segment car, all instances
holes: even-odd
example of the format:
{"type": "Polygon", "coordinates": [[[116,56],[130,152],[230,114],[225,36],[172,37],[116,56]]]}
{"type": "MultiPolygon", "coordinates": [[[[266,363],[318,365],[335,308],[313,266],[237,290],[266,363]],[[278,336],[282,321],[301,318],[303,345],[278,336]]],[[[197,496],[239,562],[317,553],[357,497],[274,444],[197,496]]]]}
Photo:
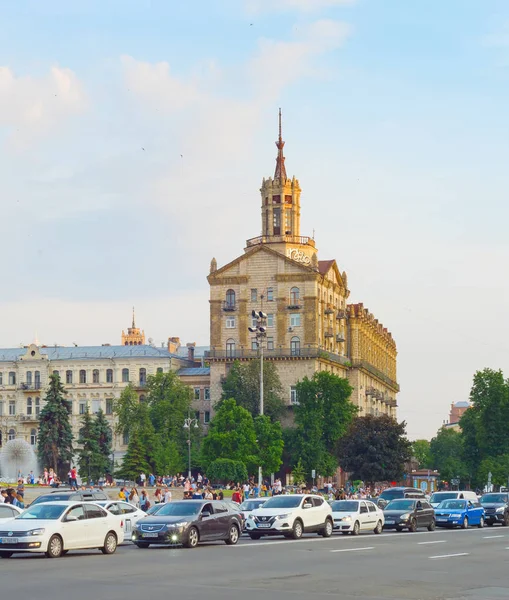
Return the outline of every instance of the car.
{"type": "Polygon", "coordinates": [[[495,523],[499,523],[504,526],[509,526],[509,493],[488,493],[481,496],[480,503],[485,510],[485,523],[492,527],[495,523]]]}
{"type": "Polygon", "coordinates": [[[96,490],[79,490],[77,491],[68,491],[62,492],[56,491],[46,494],[41,495],[34,499],[30,506],[37,504],[46,502],[65,501],[107,501],[108,497],[104,492],[96,490]]]}
{"type": "Polygon", "coordinates": [[[156,504],[152,504],[147,511],[146,510],[145,516],[150,515],[157,514],[162,507],[165,506],[165,503],[160,503],[156,504]]]}
{"type": "Polygon", "coordinates": [[[365,500],[340,500],[331,502],[334,529],[340,531],[344,534],[352,533],[353,535],[357,535],[362,531],[374,531],[377,535],[382,532],[385,519],[383,511],[371,501],[365,500]]]}
{"type": "Polygon", "coordinates": [[[97,548],[105,554],[114,554],[118,544],[123,542],[124,538],[123,526],[116,517],[97,504],[86,502],[77,502],[55,501],[30,506],[14,519],[0,526],[0,558],[9,558],[16,552],[45,553],[48,558],[57,558],[71,550],[97,548]]]}
{"type": "Polygon", "coordinates": [[[433,493],[430,499],[430,503],[434,509],[444,500],[463,499],[470,500],[475,503],[478,502],[478,498],[475,492],[471,491],[441,491],[433,493]]]}
{"type": "Polygon", "coordinates": [[[123,524],[124,532],[129,538],[132,530],[132,526],[139,520],[146,517],[146,512],[127,502],[118,500],[119,501],[99,501],[94,502],[116,516],[123,524]]]}
{"type": "Polygon", "coordinates": [[[383,510],[387,506],[389,502],[396,499],[413,498],[424,500],[426,500],[424,492],[418,488],[406,487],[392,487],[384,490],[376,500],[376,504],[383,510]]]}
{"type": "Polygon", "coordinates": [[[296,494],[298,495],[280,495],[269,498],[264,505],[248,514],[246,521],[246,531],[253,540],[259,539],[263,536],[282,535],[288,538],[299,539],[306,532],[314,532],[329,538],[333,532],[333,520],[331,507],[321,496],[296,494]]]}
{"type": "Polygon", "coordinates": [[[9,504],[2,503],[0,506],[0,524],[11,520],[17,516],[22,512],[22,509],[16,506],[9,504]]]}
{"type": "Polygon", "coordinates": [[[182,545],[189,548],[194,548],[201,542],[222,540],[229,545],[236,545],[242,531],[242,518],[237,509],[223,501],[195,500],[185,500],[167,503],[154,515],[147,516],[135,524],[132,531],[132,540],[138,548],[148,548],[151,544],[162,545],[182,545]]]}
{"type": "Polygon", "coordinates": [[[469,500],[461,499],[445,500],[438,505],[435,510],[436,520],[437,527],[459,527],[466,529],[470,525],[476,525],[480,528],[484,527],[485,515],[485,510],[479,503],[475,503],[469,500]]]}
{"type": "Polygon", "coordinates": [[[264,505],[269,498],[254,498],[246,500],[239,505],[238,506],[238,510],[241,512],[244,523],[244,531],[245,529],[245,520],[250,511],[252,511],[264,505]]]}
{"type": "Polygon", "coordinates": [[[384,509],[384,514],[385,520],[383,529],[394,529],[399,532],[406,528],[410,532],[414,532],[421,527],[425,527],[430,531],[434,531],[436,523],[434,510],[425,499],[407,498],[392,500],[384,509]]]}

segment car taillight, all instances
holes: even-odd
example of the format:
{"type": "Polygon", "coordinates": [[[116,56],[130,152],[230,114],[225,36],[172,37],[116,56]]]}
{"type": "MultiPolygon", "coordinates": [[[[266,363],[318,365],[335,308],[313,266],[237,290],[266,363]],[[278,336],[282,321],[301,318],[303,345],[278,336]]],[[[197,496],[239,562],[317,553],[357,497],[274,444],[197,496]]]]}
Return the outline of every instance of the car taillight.
{"type": "Polygon", "coordinates": [[[124,523],[121,519],[121,524],[120,522],[122,528],[123,526],[124,528],[124,523]]]}

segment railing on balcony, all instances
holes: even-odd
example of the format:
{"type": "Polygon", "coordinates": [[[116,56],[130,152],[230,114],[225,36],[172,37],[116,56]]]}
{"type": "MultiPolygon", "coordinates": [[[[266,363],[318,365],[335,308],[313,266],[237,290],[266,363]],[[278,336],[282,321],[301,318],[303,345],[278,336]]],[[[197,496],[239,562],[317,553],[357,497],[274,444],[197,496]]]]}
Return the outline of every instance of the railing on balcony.
{"type": "Polygon", "coordinates": [[[18,389],[25,391],[29,391],[40,390],[42,386],[41,387],[41,383],[31,383],[33,384],[20,383],[18,389]]]}
{"type": "Polygon", "coordinates": [[[341,343],[345,341],[345,337],[343,333],[341,332],[340,332],[336,334],[336,341],[337,343],[341,343]]]}
{"type": "Polygon", "coordinates": [[[324,314],[329,315],[334,313],[335,311],[334,307],[330,304],[325,305],[324,314]]]}
{"type": "Polygon", "coordinates": [[[339,310],[336,316],[336,319],[341,320],[346,319],[347,315],[345,311],[344,310],[339,310]]]}
{"type": "MultiPolygon", "coordinates": [[[[327,359],[333,362],[350,367],[350,361],[348,357],[339,355],[319,348],[303,347],[298,348],[293,347],[291,348],[284,348],[264,349],[264,359],[277,358],[318,358],[327,359]]],[[[225,360],[248,359],[255,359],[259,357],[258,350],[242,349],[238,349],[229,351],[221,349],[212,349],[204,354],[207,360],[225,360]]]]}
{"type": "Polygon", "coordinates": [[[352,366],[358,368],[362,368],[382,381],[392,388],[396,391],[400,392],[400,387],[398,383],[390,378],[368,362],[363,360],[352,360],[352,366]]]}
{"type": "Polygon", "coordinates": [[[260,236],[247,240],[247,247],[250,247],[270,242],[271,243],[293,243],[295,244],[315,246],[315,240],[307,236],[281,235],[275,235],[273,236],[260,236]]]}
{"type": "Polygon", "coordinates": [[[295,295],[288,297],[287,300],[287,305],[288,309],[297,309],[302,308],[303,304],[303,302],[301,298],[295,295]]]}
{"type": "Polygon", "coordinates": [[[27,422],[38,422],[40,417],[39,418],[39,414],[25,415],[23,414],[19,416],[20,421],[27,422]]]}
{"type": "Polygon", "coordinates": [[[227,301],[223,301],[222,308],[223,306],[223,311],[231,312],[236,310],[236,304],[235,302],[227,301]]]}
{"type": "Polygon", "coordinates": [[[324,333],[325,338],[332,337],[334,336],[334,332],[333,328],[325,328],[324,333]]]}

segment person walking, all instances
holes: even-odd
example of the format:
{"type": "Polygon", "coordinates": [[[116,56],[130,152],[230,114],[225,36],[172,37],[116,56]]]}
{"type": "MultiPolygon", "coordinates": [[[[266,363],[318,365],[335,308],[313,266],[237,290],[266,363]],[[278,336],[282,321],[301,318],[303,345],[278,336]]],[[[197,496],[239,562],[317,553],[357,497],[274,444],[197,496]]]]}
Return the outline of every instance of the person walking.
{"type": "Polygon", "coordinates": [[[151,505],[147,491],[144,488],[141,493],[141,496],[139,502],[139,506],[142,511],[147,512],[151,505]]]}
{"type": "Polygon", "coordinates": [[[133,487],[130,494],[129,495],[129,502],[135,506],[138,507],[140,506],[140,500],[136,487],[133,487]]]}

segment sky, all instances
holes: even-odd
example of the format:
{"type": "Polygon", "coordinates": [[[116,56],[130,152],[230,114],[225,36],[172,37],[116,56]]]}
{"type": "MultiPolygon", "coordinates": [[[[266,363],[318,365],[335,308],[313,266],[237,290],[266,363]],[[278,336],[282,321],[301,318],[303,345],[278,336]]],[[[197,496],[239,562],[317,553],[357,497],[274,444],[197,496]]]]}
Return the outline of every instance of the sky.
{"type": "Polygon", "coordinates": [[[208,271],[213,256],[222,266],[242,253],[246,239],[260,235],[259,190],[262,178],[273,175],[278,107],[282,107],[287,172],[301,180],[302,235],[315,235],[320,260],[334,258],[347,273],[352,302],[362,302],[393,333],[398,346],[399,418],[406,420],[409,438],[432,437],[448,415],[451,403],[468,398],[474,371],[488,367],[505,370],[509,359],[508,281],[509,97],[509,4],[504,0],[226,0],[183,2],[172,0],[116,0],[70,3],[66,0],[0,0],[0,190],[2,267],[0,347],[14,347],[37,340],[48,345],[120,343],[120,332],[129,326],[134,304],[139,326],[158,344],[172,336],[206,345],[209,341],[208,271]]]}

